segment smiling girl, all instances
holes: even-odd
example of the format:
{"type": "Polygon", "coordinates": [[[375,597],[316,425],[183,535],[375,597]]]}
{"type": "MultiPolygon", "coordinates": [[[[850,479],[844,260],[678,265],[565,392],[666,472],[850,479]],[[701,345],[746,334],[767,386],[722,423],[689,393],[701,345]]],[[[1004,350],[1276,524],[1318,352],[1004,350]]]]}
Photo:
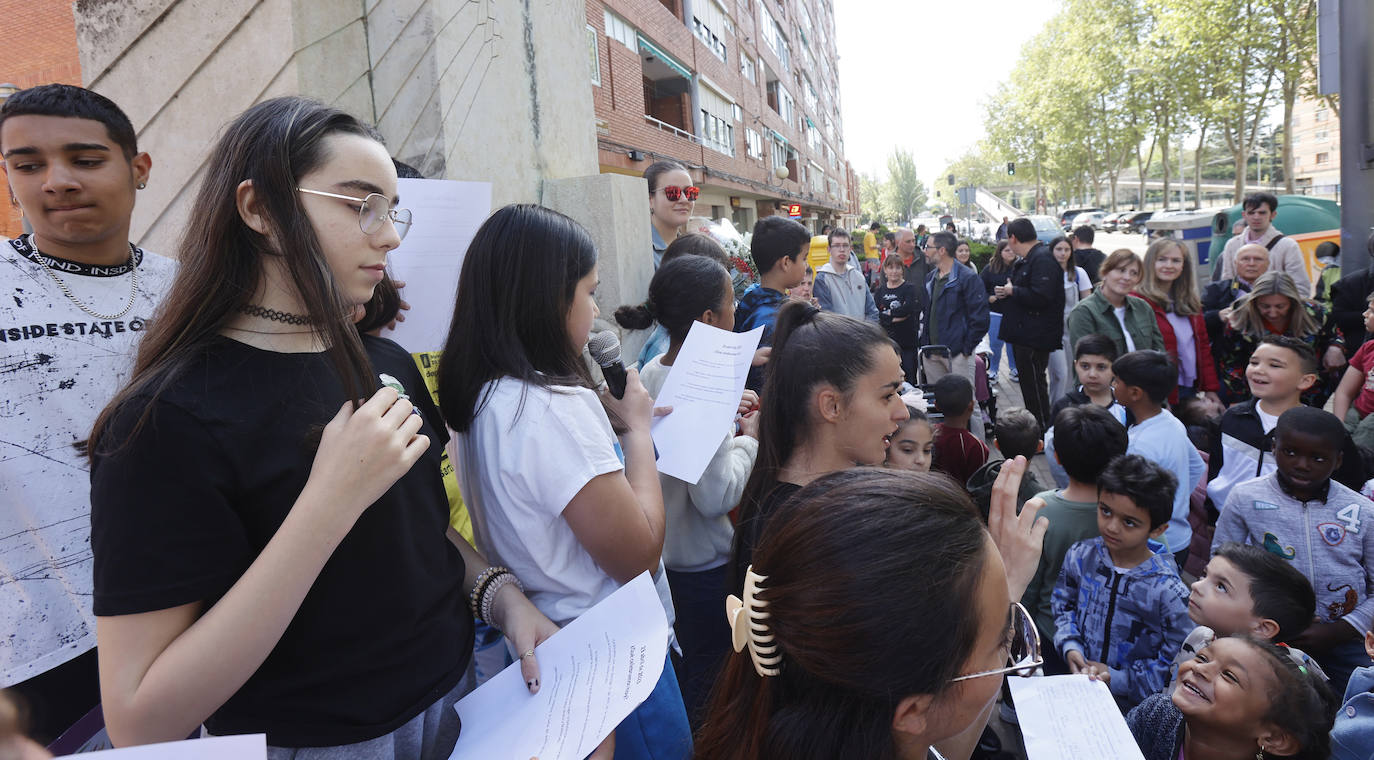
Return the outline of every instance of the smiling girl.
{"type": "Polygon", "coordinates": [[[1296,663],[1278,647],[1248,635],[1221,638],[1199,651],[1195,658],[1179,665],[1178,688],[1172,695],[1154,694],[1127,714],[1127,722],[1146,760],[1176,760],[1180,758],[1219,760],[1253,760],[1266,757],[1324,760],[1329,754],[1334,699],[1319,676],[1296,663]]]}

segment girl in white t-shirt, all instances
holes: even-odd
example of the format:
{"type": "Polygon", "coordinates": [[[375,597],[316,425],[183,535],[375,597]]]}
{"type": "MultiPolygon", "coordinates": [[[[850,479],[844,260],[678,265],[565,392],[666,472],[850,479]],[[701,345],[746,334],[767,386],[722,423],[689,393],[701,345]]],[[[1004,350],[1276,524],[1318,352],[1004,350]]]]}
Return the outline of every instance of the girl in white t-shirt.
{"type": "Polygon", "coordinates": [[[1062,348],[1051,353],[1049,365],[1049,399],[1057,399],[1072,388],[1073,373],[1071,368],[1073,348],[1069,341],[1067,326],[1067,317],[1080,300],[1091,294],[1092,288],[1090,280],[1085,270],[1074,264],[1072,247],[1067,238],[1061,236],[1054,239],[1050,244],[1052,254],[1064,272],[1063,286],[1065,294],[1064,317],[1066,322],[1062,342],[1062,348]]]}
{"type": "MultiPolygon", "coordinates": [[[[654,403],[633,368],[629,370],[623,399],[596,393],[582,353],[599,312],[593,296],[597,285],[596,250],[587,231],[570,218],[538,205],[510,205],[492,214],[477,232],[466,254],[438,381],[440,408],[454,435],[449,447],[465,502],[470,509],[478,543],[495,561],[517,572],[534,604],[555,622],[565,625],[640,573],[658,571],[664,538],[665,517],[650,428],[654,403]]],[[[666,664],[653,694],[612,735],[617,757],[679,758],[691,755],[690,731],[673,669],[666,664]]]]}
{"type": "MultiPolygon", "coordinates": [[[[746,389],[740,405],[739,430],[721,430],[721,442],[699,479],[692,483],[660,473],[667,527],[663,555],[676,615],[675,629],[683,651],[684,698],[690,715],[696,716],[730,647],[730,632],[720,613],[727,591],[728,564],[735,527],[727,514],[736,507],[758,452],[757,395],[746,389]]],[[[693,325],[698,322],[728,331],[734,326],[734,293],[730,275],[721,264],[701,255],[683,255],[667,260],[653,276],[645,303],[637,306],[623,306],[614,313],[617,322],[628,329],[644,329],[654,321],[662,325],[670,338],[667,351],[651,359],[641,370],[641,379],[650,393],[657,397],[693,325]]]]}

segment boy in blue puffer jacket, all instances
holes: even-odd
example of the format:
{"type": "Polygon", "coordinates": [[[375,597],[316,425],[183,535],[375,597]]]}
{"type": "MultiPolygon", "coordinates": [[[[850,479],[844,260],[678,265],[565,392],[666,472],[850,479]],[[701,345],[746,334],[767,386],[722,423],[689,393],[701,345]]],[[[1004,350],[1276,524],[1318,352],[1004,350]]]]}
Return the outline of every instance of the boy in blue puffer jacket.
{"type": "Polygon", "coordinates": [[[1075,543],[1067,552],[1051,601],[1056,630],[1053,642],[1073,673],[1085,673],[1106,683],[1124,711],[1168,686],[1171,665],[1186,635],[1194,627],[1187,615],[1188,591],[1179,576],[1175,562],[1162,545],[1149,540],[1161,536],[1172,513],[1174,491],[1179,485],[1173,474],[1142,456],[1128,454],[1112,460],[1098,477],[1098,537],[1075,543]]]}

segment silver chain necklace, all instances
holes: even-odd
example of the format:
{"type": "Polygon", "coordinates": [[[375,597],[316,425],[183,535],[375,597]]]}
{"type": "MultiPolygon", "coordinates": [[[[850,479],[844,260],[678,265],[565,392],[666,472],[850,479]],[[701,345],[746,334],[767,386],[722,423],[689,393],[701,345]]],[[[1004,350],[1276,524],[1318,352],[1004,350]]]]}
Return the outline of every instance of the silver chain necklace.
{"type": "MultiPolygon", "coordinates": [[[[137,263],[131,252],[130,263],[130,269],[132,274],[131,287],[128,303],[120,312],[114,315],[103,315],[91,309],[78,299],[70,290],[66,284],[51,267],[40,264],[42,268],[53,280],[63,294],[74,304],[85,313],[99,320],[108,321],[120,319],[130,312],[135,304],[139,288],[139,279],[137,263]]],[[[38,251],[35,245],[32,250],[38,251]]]]}

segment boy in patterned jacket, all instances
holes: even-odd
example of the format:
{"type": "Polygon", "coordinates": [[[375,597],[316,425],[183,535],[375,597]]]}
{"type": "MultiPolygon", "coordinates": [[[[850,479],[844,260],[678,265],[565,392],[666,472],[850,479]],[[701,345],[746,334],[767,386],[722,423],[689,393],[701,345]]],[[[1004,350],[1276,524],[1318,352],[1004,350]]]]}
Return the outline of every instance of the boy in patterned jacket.
{"type": "Polygon", "coordinates": [[[1073,673],[1085,673],[1106,683],[1124,711],[1165,688],[1169,684],[1171,663],[1192,626],[1187,613],[1188,591],[1179,576],[1175,562],[1160,543],[1149,541],[1162,535],[1172,514],[1174,493],[1179,484],[1172,473],[1140,455],[1127,455],[1112,460],[1098,478],[1098,537],[1075,543],[1067,552],[1052,598],[1056,630],[1053,642],[1073,673]]]}
{"type": "Polygon", "coordinates": [[[1374,623],[1374,503],[1333,479],[1331,474],[1342,465],[1342,448],[1346,433],[1343,423],[1331,413],[1309,407],[1297,407],[1282,413],[1275,428],[1274,458],[1277,471],[1233,487],[1223,507],[1213,541],[1213,550],[1228,541],[1259,545],[1288,560],[1310,580],[1317,597],[1317,620],[1300,636],[1290,642],[1312,655],[1330,678],[1332,689],[1341,694],[1353,669],[1371,665],[1360,638],[1374,623]]]}

